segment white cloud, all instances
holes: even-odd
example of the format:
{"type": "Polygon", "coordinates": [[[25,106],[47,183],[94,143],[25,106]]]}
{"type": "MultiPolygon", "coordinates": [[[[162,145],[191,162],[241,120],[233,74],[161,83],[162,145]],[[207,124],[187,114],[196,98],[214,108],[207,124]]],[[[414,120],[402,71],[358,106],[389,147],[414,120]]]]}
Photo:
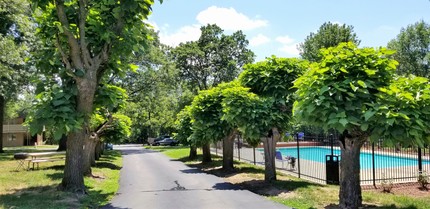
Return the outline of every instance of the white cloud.
{"type": "Polygon", "coordinates": [[[252,37],[249,41],[250,46],[259,46],[267,43],[270,42],[270,39],[266,36],[262,34],[258,34],[257,36],[252,37]]]}
{"type": "Polygon", "coordinates": [[[184,26],[174,33],[170,34],[168,34],[162,31],[160,31],[160,40],[161,42],[170,46],[175,47],[179,45],[181,43],[189,41],[194,41],[199,39],[201,33],[199,25],[192,25],[190,26],[184,26]]]}
{"type": "Polygon", "coordinates": [[[276,38],[276,42],[277,41],[283,44],[291,44],[295,42],[294,39],[293,39],[288,36],[280,36],[276,38]]]}
{"type": "Polygon", "coordinates": [[[230,30],[234,31],[239,30],[250,30],[265,26],[269,23],[265,20],[257,19],[252,19],[245,15],[236,11],[234,8],[224,8],[212,6],[205,10],[201,11],[196,18],[199,23],[203,25],[212,24],[216,24],[225,30],[230,30]]]}
{"type": "Polygon", "coordinates": [[[336,24],[340,26],[344,25],[345,24],[339,21],[334,21],[330,23],[335,24],[336,24]]]}
{"type": "Polygon", "coordinates": [[[279,48],[279,50],[284,52],[291,56],[297,57],[298,55],[299,57],[299,51],[297,48],[299,43],[297,42],[293,39],[288,36],[280,36],[276,38],[276,42],[277,41],[283,45],[279,48]]]}

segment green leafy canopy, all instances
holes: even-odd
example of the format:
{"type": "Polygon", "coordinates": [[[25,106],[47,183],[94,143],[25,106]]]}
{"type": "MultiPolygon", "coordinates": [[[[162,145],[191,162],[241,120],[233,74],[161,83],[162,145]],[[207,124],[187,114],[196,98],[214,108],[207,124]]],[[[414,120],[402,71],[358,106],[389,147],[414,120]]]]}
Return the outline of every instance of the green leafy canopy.
{"type": "Polygon", "coordinates": [[[427,81],[422,78],[394,78],[397,61],[387,58],[395,52],[381,48],[377,50],[371,48],[357,48],[352,42],[343,43],[336,47],[332,47],[322,51],[323,57],[322,62],[313,64],[310,70],[295,81],[294,86],[297,90],[297,99],[294,105],[294,115],[305,122],[322,127],[326,130],[333,128],[341,132],[348,130],[349,134],[369,136],[375,140],[381,138],[395,141],[403,138],[406,142],[412,136],[415,141],[421,141],[426,130],[421,129],[410,131],[412,127],[418,128],[419,124],[428,122],[428,98],[428,91],[423,90],[429,87],[427,81]]]}

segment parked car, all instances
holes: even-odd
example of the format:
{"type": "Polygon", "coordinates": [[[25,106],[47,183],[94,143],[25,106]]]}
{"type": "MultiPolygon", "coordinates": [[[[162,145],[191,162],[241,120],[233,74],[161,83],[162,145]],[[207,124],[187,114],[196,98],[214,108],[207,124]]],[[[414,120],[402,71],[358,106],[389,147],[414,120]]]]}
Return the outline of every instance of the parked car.
{"type": "Polygon", "coordinates": [[[161,136],[157,138],[156,138],[151,142],[150,143],[151,145],[156,146],[160,145],[158,142],[163,140],[167,138],[170,138],[170,136],[166,135],[162,136],[161,136]]]}
{"type": "Polygon", "coordinates": [[[160,141],[156,142],[156,145],[160,145],[165,146],[169,145],[170,146],[174,146],[178,145],[178,141],[175,140],[171,138],[166,138],[160,141]]]}
{"type": "Polygon", "coordinates": [[[113,144],[111,143],[106,143],[105,145],[105,149],[108,150],[113,150],[113,144]]]}

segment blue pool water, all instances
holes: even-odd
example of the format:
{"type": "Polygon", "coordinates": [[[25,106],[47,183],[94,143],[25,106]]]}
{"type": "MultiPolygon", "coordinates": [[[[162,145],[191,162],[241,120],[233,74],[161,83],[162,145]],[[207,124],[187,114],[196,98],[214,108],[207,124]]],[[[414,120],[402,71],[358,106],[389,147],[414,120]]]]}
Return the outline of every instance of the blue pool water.
{"type": "MultiPolygon", "coordinates": [[[[417,159],[414,159],[405,157],[401,157],[379,154],[375,154],[375,168],[384,168],[404,166],[417,166],[418,164],[417,159]]],[[[324,163],[326,159],[326,155],[331,155],[331,149],[323,147],[300,147],[300,158],[303,159],[318,162],[324,163]]],[[[372,153],[361,152],[360,157],[360,167],[363,169],[368,169],[372,168],[372,153]]],[[[288,156],[297,157],[297,147],[292,147],[290,148],[279,148],[283,156],[288,156]]],[[[339,155],[340,159],[340,150],[334,150],[334,155],[339,155]]],[[[430,164],[429,160],[423,160],[423,164],[430,164]]]]}

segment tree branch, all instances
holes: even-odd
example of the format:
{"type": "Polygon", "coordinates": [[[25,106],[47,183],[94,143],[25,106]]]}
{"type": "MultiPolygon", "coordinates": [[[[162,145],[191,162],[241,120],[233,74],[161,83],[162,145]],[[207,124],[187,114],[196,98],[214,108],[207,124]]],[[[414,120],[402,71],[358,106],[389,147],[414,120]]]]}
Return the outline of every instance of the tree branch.
{"type": "Polygon", "coordinates": [[[73,33],[69,31],[70,25],[67,16],[64,10],[64,0],[57,0],[55,1],[56,3],[57,15],[63,27],[64,34],[66,35],[71,52],[70,51],[71,58],[73,65],[74,68],[80,69],[84,69],[81,61],[79,44],[73,33]]]}
{"type": "Polygon", "coordinates": [[[86,38],[85,32],[86,32],[85,28],[86,20],[88,12],[87,10],[88,0],[79,0],[79,24],[78,22],[79,34],[80,46],[82,54],[82,60],[83,58],[85,64],[89,67],[93,65],[94,64],[91,56],[89,51],[87,47],[86,38]]]}
{"type": "Polygon", "coordinates": [[[113,122],[113,118],[111,114],[109,114],[108,119],[107,121],[106,121],[98,127],[97,128],[95,132],[98,136],[99,135],[106,129],[112,126],[109,125],[113,122]]]}
{"type": "Polygon", "coordinates": [[[66,68],[66,69],[73,78],[75,78],[75,76],[72,70],[71,63],[70,63],[68,55],[64,53],[64,52],[61,46],[58,34],[56,36],[56,40],[55,44],[61,55],[62,61],[66,68]]]}

